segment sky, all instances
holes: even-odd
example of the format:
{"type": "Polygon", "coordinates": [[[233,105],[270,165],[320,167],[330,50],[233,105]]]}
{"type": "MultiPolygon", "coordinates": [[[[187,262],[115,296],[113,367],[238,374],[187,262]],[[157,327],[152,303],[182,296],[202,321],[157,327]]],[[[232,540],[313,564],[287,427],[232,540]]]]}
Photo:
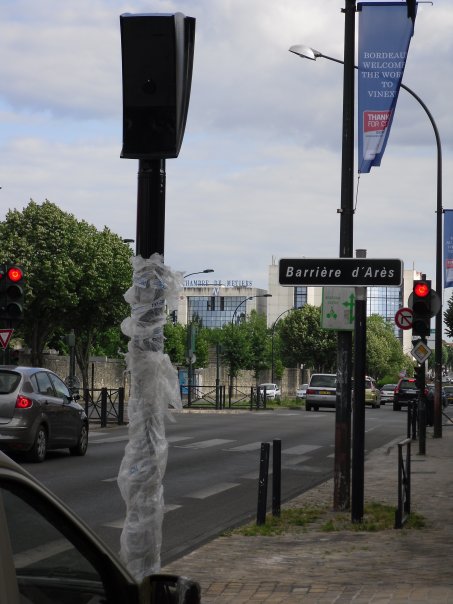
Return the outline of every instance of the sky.
{"type": "MultiPolygon", "coordinates": [[[[11,208],[23,209],[31,199],[40,204],[46,199],[100,229],[105,226],[122,237],[135,239],[138,160],[120,159],[122,143],[122,91],[119,16],[123,13],[182,13],[197,19],[192,88],[186,131],[179,158],[167,160],[165,263],[175,270],[190,273],[213,267],[212,280],[249,280],[256,287],[268,288],[268,266],[281,258],[333,258],[339,256],[343,75],[342,65],[323,59],[308,61],[287,51],[293,44],[305,44],[341,60],[344,48],[344,0],[246,0],[64,0],[2,0],[0,7],[0,119],[0,221],[11,208]]],[[[435,281],[437,156],[434,131],[422,106],[402,90],[382,165],[355,179],[354,249],[365,248],[369,258],[399,258],[435,281]]],[[[442,144],[443,168],[443,208],[453,208],[453,123],[451,105],[453,94],[453,3],[449,0],[420,4],[403,80],[427,105],[437,124],[442,144]]],[[[444,304],[450,299],[451,288],[444,293],[444,304]]]]}

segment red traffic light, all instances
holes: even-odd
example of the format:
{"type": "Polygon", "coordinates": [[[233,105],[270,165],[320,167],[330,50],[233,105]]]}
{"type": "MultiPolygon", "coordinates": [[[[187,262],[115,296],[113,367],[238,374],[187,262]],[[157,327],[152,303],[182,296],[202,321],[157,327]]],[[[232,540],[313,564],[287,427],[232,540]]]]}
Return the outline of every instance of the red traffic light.
{"type": "Polygon", "coordinates": [[[414,294],[419,297],[425,297],[429,295],[431,291],[431,288],[429,284],[425,282],[420,281],[420,282],[415,283],[413,289],[414,294]]]}
{"type": "Polygon", "coordinates": [[[13,267],[8,268],[7,272],[7,276],[9,280],[13,282],[17,282],[19,281],[23,278],[23,274],[22,270],[18,267],[13,266],[13,267]]]}

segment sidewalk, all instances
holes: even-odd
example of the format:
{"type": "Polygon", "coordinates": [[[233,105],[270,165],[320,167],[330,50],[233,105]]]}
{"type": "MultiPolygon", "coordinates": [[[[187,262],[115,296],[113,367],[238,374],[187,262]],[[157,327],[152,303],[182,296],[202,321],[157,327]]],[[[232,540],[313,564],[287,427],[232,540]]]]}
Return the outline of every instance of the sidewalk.
{"type": "MultiPolygon", "coordinates": [[[[236,535],[220,537],[162,569],[163,572],[175,572],[195,579],[201,583],[203,604],[287,603],[408,603],[453,604],[453,424],[443,426],[442,439],[432,438],[432,429],[428,428],[425,457],[418,455],[419,441],[412,441],[411,504],[412,510],[424,516],[427,525],[421,529],[388,530],[379,532],[321,532],[315,525],[304,533],[270,537],[247,537],[236,535]]],[[[397,442],[370,453],[365,462],[365,502],[379,502],[397,507],[397,442]]],[[[333,481],[328,482],[298,497],[286,505],[293,507],[316,503],[333,507],[333,481]]]]}

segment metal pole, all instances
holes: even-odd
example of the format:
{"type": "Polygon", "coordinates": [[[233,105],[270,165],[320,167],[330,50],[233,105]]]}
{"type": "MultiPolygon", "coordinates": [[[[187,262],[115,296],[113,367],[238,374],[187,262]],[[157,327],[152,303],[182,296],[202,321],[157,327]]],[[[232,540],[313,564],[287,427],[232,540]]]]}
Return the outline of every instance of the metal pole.
{"type": "Polygon", "coordinates": [[[261,443],[259,479],[258,490],[258,494],[257,517],[256,524],[261,525],[265,524],[266,518],[267,498],[268,476],[270,449],[270,443],[261,443]]]}
{"type": "Polygon", "coordinates": [[[281,439],[273,439],[273,450],[272,481],[273,485],[272,494],[272,515],[276,517],[280,517],[281,511],[281,439]]]}
{"type": "Polygon", "coordinates": [[[166,182],[165,159],[156,159],[154,160],[139,160],[137,200],[136,254],[148,259],[154,253],[164,254],[165,218],[165,186],[166,182]]]}
{"type": "Polygon", "coordinates": [[[364,511],[364,461],[365,439],[365,370],[366,348],[366,306],[367,300],[366,288],[356,288],[355,315],[355,341],[354,386],[353,419],[352,462],[352,479],[351,520],[354,524],[362,522],[364,511]]]}
{"type": "MultiPolygon", "coordinates": [[[[341,175],[340,243],[340,257],[351,258],[353,253],[354,149],[354,95],[355,73],[354,57],[355,51],[355,20],[356,4],[355,0],[346,0],[345,16],[344,63],[343,96],[342,170],[341,175]]],[[[334,482],[334,510],[343,510],[350,508],[350,499],[351,393],[352,345],[352,332],[338,332],[336,420],[335,437],[334,482]]]]}

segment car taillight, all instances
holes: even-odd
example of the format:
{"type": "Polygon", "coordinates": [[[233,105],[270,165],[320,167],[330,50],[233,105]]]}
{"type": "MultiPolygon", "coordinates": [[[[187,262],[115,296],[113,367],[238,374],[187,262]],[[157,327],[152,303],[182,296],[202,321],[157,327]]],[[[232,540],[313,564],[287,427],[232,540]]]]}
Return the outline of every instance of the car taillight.
{"type": "Polygon", "coordinates": [[[33,403],[31,399],[21,395],[18,395],[16,402],[15,407],[21,409],[26,409],[31,407],[33,403]]]}
{"type": "Polygon", "coordinates": [[[394,390],[394,394],[398,394],[400,389],[399,390],[399,386],[397,385],[394,390]]]}

